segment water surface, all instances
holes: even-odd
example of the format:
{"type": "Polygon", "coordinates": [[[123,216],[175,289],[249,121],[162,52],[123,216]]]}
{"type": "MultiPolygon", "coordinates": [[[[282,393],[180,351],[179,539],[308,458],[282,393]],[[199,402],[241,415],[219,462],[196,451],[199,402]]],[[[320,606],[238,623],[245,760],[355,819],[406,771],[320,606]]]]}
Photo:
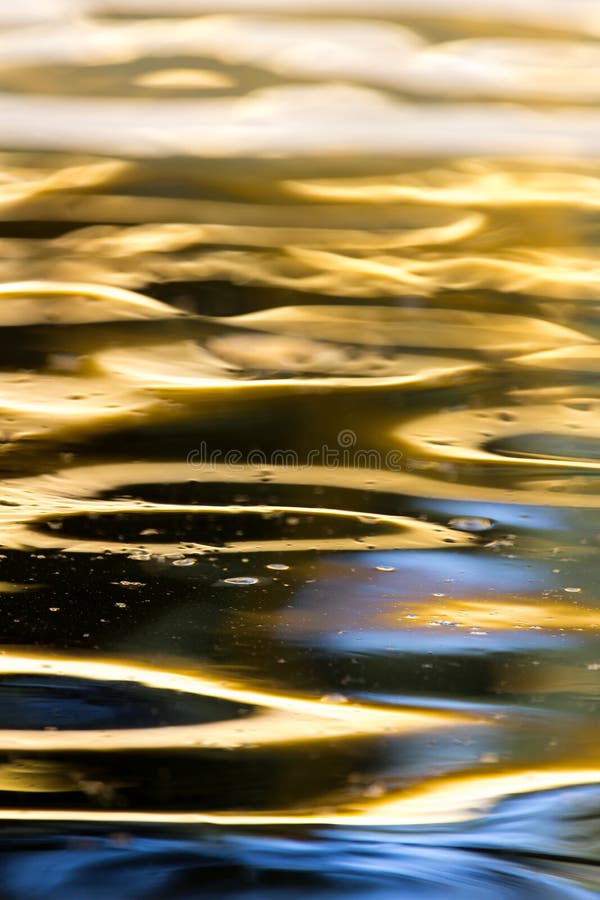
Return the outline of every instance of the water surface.
{"type": "Polygon", "coordinates": [[[590,0],[542,2],[335,2],[103,0],[30,3],[0,7],[0,587],[2,618],[0,660],[0,894],[7,898],[300,898],[309,891],[317,898],[590,898],[598,894],[600,648],[599,383],[600,17],[590,0]]]}

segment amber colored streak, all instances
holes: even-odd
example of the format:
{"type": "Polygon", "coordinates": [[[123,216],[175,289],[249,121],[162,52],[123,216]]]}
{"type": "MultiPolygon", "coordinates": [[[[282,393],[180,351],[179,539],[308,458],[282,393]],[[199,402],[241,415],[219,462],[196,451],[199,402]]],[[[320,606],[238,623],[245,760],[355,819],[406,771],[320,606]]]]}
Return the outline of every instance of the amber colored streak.
{"type": "MultiPolygon", "coordinates": [[[[196,467],[184,462],[142,463],[130,462],[105,465],[93,465],[62,470],[56,473],[6,481],[2,492],[5,503],[14,505],[0,508],[0,517],[4,534],[16,519],[20,524],[57,511],[65,513],[79,509],[73,501],[87,502],[101,491],[124,491],[137,484],[185,484],[191,479],[199,483],[217,483],[236,485],[246,484],[250,490],[260,479],[263,470],[249,465],[220,464],[196,467]],[[15,505],[22,507],[23,513],[16,513],[15,505]]],[[[331,468],[317,465],[307,468],[294,469],[287,466],[269,465],[269,477],[273,485],[281,484],[311,487],[327,485],[331,489],[338,487],[363,491],[390,493],[401,495],[456,500],[464,500],[464,485],[426,477],[403,471],[387,471],[380,469],[331,468]]],[[[480,502],[526,503],[566,507],[597,508],[600,504],[599,496],[575,489],[558,492],[543,485],[523,491],[501,488],[469,486],[469,499],[480,502]]]]}
{"type": "Polygon", "coordinates": [[[178,414],[159,398],[134,390],[117,379],[80,376],[27,374],[19,376],[11,375],[3,378],[0,372],[0,427],[5,442],[37,439],[56,439],[59,435],[75,437],[86,432],[95,432],[155,420],[165,421],[178,414]]]}
{"type": "MultiPolygon", "coordinates": [[[[294,377],[244,379],[247,373],[202,350],[190,341],[135,349],[108,351],[96,355],[93,360],[72,355],[50,357],[50,363],[60,369],[63,364],[69,373],[53,374],[33,373],[0,375],[0,425],[5,443],[4,451],[15,450],[17,440],[54,440],[123,427],[163,423],[189,416],[191,404],[206,411],[226,393],[230,402],[243,403],[267,394],[329,390],[371,390],[383,387],[410,388],[441,383],[447,385],[473,375],[481,367],[458,359],[404,354],[398,360],[390,361],[373,351],[367,351],[361,359],[349,358],[343,347],[336,352],[315,342],[308,344],[312,360],[323,368],[317,377],[300,376],[308,367],[299,360],[294,377]]],[[[244,346],[230,347],[225,336],[222,342],[230,352],[249,357],[252,352],[255,365],[262,365],[261,352],[269,349],[279,354],[288,373],[294,358],[284,358],[285,350],[299,350],[290,339],[264,336],[254,341],[245,335],[244,346]]],[[[273,369],[277,359],[272,356],[273,369]]]]}
{"type": "Polygon", "coordinates": [[[450,309],[386,307],[382,306],[308,305],[279,307],[228,318],[227,323],[235,327],[304,337],[316,340],[341,341],[363,345],[418,347],[444,350],[463,350],[503,354],[519,347],[563,346],[567,343],[584,343],[591,340],[581,333],[552,322],[530,317],[450,309]]]}
{"type": "MultiPolygon", "coordinates": [[[[561,468],[594,472],[600,471],[600,460],[555,455],[551,448],[546,456],[533,449],[528,450],[526,437],[519,442],[521,436],[537,433],[549,437],[545,444],[552,448],[552,438],[562,438],[568,443],[580,436],[600,439],[600,421],[598,415],[598,401],[588,396],[578,397],[572,391],[533,392],[533,396],[547,401],[497,408],[446,411],[411,421],[410,432],[404,427],[396,431],[396,435],[411,452],[445,460],[492,464],[515,468],[561,468]],[[512,455],[493,451],[486,448],[501,439],[514,439],[516,453],[512,455]]],[[[526,400],[527,396],[522,394],[514,399],[526,400]]]]}
{"type": "Polygon", "coordinates": [[[492,630],[540,628],[549,629],[600,629],[600,609],[559,603],[544,603],[537,598],[529,603],[516,603],[503,600],[486,601],[456,600],[432,603],[428,602],[402,606],[402,611],[387,612],[374,621],[408,629],[449,625],[461,628],[481,628],[492,630]]]}
{"type": "Polygon", "coordinates": [[[78,773],[67,772],[53,760],[42,760],[17,758],[5,763],[0,763],[0,790],[34,793],[52,793],[72,790],[78,782],[78,773]]]}
{"type": "MultiPolygon", "coordinates": [[[[202,245],[274,249],[299,244],[309,247],[343,249],[362,254],[423,246],[437,246],[461,241],[481,231],[485,217],[475,213],[443,224],[450,217],[444,212],[440,215],[429,215],[430,220],[442,219],[442,224],[423,228],[411,227],[409,214],[404,228],[381,228],[371,231],[343,228],[232,225],[216,224],[197,225],[182,223],[142,225],[124,229],[110,226],[96,226],[71,232],[58,238],[47,240],[4,239],[0,241],[0,277],[7,279],[17,278],[28,271],[71,281],[93,281],[117,284],[122,287],[139,287],[149,282],[201,277],[207,267],[216,264],[214,251],[206,253],[202,245]]],[[[262,264],[256,255],[258,268],[262,264]]],[[[216,255],[217,266],[221,257],[216,255]]]]}
{"type": "Polygon", "coordinates": [[[0,671],[4,674],[30,674],[82,678],[93,680],[133,682],[151,688],[217,698],[259,708],[255,716],[198,725],[109,730],[57,731],[9,729],[0,730],[0,747],[7,750],[81,750],[150,749],[187,746],[228,748],[249,745],[265,745],[367,735],[412,733],[436,728],[470,724],[484,724],[483,720],[456,713],[403,710],[390,711],[352,703],[336,703],[328,700],[318,701],[254,690],[240,683],[220,678],[218,674],[191,674],[153,668],[139,664],[45,655],[23,655],[8,651],[0,657],[0,671]]]}
{"type": "Polygon", "coordinates": [[[236,84],[235,79],[225,72],[196,68],[179,68],[175,69],[162,69],[143,73],[133,79],[133,83],[141,87],[164,89],[173,89],[206,90],[233,88],[236,84]]]}
{"type": "Polygon", "coordinates": [[[0,158],[0,204],[10,204],[31,199],[44,194],[77,190],[84,188],[94,188],[109,183],[130,170],[132,165],[124,161],[116,160],[97,161],[84,164],[66,166],[54,170],[34,169],[3,164],[0,158]]]}
{"type": "Polygon", "coordinates": [[[9,594],[18,593],[37,590],[41,585],[36,584],[22,584],[11,582],[0,581],[0,594],[4,593],[9,594]]]}
{"type": "Polygon", "coordinates": [[[480,207],[484,208],[564,206],[573,209],[598,209],[600,205],[600,178],[595,174],[564,170],[545,170],[549,163],[540,160],[541,171],[528,167],[510,169],[507,164],[501,165],[485,160],[471,159],[459,162],[452,168],[441,168],[383,178],[379,176],[284,181],[280,185],[287,194],[306,200],[331,203],[374,204],[414,203],[458,207],[480,207]]]}
{"type": "Polygon", "coordinates": [[[443,356],[401,354],[394,360],[387,359],[375,349],[367,348],[361,356],[352,356],[346,346],[279,336],[246,334],[236,335],[224,329],[223,335],[206,342],[210,353],[191,342],[180,342],[136,348],[108,350],[95,355],[94,360],[98,368],[148,393],[189,403],[206,401],[220,392],[229,391],[231,401],[245,399],[267,392],[271,397],[276,392],[312,391],[324,388],[360,390],[384,387],[411,388],[439,383],[449,384],[473,375],[481,367],[461,360],[443,356]],[[264,366],[267,358],[272,372],[294,373],[294,377],[264,377],[264,366]],[[248,377],[255,373],[263,373],[257,378],[248,377]]]}
{"type": "Polygon", "coordinates": [[[36,281],[23,281],[0,284],[0,325],[18,325],[39,324],[45,321],[60,323],[90,322],[179,316],[181,312],[150,297],[120,288],[102,284],[40,280],[36,281]]]}
{"type": "MultiPolygon", "coordinates": [[[[332,231],[339,237],[357,231],[361,236],[377,234],[381,239],[390,234],[402,240],[415,232],[420,243],[422,233],[426,241],[432,238],[445,242],[448,238],[461,237],[463,227],[467,236],[480,227],[481,220],[463,212],[414,204],[379,205],[324,203],[311,202],[290,204],[283,203],[276,183],[263,180],[236,182],[233,173],[225,183],[229,189],[255,197],[274,199],[277,203],[219,201],[176,197],[142,196],[120,193],[87,194],[69,190],[67,204],[62,195],[50,193],[5,204],[4,215],[13,220],[49,220],[93,223],[94,231],[79,231],[85,237],[109,238],[114,234],[137,233],[132,229],[145,222],[151,229],[162,223],[175,241],[185,224],[198,226],[196,234],[203,234],[205,228],[219,227],[221,236],[233,239],[239,229],[249,229],[248,235],[257,239],[280,229],[306,235],[313,234],[316,227],[320,231],[332,231]],[[105,221],[132,224],[131,232],[96,223],[105,221]]],[[[71,238],[66,235],[54,242],[68,245],[71,238]]],[[[197,185],[192,183],[189,191],[197,191],[197,185]]]]}
{"type": "Polygon", "coordinates": [[[371,826],[431,825],[472,820],[486,814],[494,804],[508,796],[596,783],[600,781],[600,769],[585,764],[578,768],[572,766],[510,770],[494,774],[480,773],[428,782],[393,798],[373,803],[366,802],[360,807],[348,812],[285,812],[259,813],[166,812],[51,809],[45,810],[1,809],[0,817],[7,820],[68,821],[161,824],[184,824],[205,823],[223,826],[315,825],[325,824],[371,826]]]}
{"type": "Polygon", "coordinates": [[[600,373],[600,344],[569,346],[527,355],[515,358],[512,362],[516,364],[555,371],[578,373],[584,372],[596,375],[600,373]]]}
{"type": "Polygon", "coordinates": [[[356,815],[356,819],[373,824],[432,824],[438,822],[453,822],[475,818],[488,810],[492,804],[506,796],[578,785],[600,781],[600,768],[581,765],[581,767],[571,766],[506,771],[490,775],[478,773],[426,783],[396,799],[386,800],[356,815]]]}
{"type": "MultiPolygon", "coordinates": [[[[553,603],[537,597],[525,602],[512,602],[496,597],[492,600],[427,600],[411,603],[400,597],[393,601],[387,601],[389,609],[369,615],[368,629],[388,628],[397,632],[416,629],[468,629],[489,631],[526,630],[565,631],[600,630],[600,608],[589,607],[557,602],[553,603]]],[[[295,634],[315,634],[323,625],[323,612],[303,608],[299,615],[297,610],[282,610],[275,613],[244,611],[242,619],[245,627],[257,625],[262,628],[267,624],[277,627],[285,626],[295,634]]],[[[523,691],[523,677],[521,672],[515,684],[515,692],[523,691]]],[[[527,681],[527,689],[531,692],[538,683],[535,675],[527,681]]],[[[547,667],[545,665],[541,676],[547,689],[558,690],[549,687],[545,675],[547,667]]],[[[505,679],[503,674],[503,687],[506,691],[505,679]]]]}
{"type": "MultiPolygon", "coordinates": [[[[293,278],[280,273],[284,267],[277,261],[221,257],[221,273],[224,278],[229,266],[234,280],[243,275],[252,281],[331,294],[350,294],[354,296],[393,296],[399,287],[423,295],[430,295],[441,289],[488,289],[578,300],[596,300],[600,286],[600,258],[594,256],[570,255],[558,250],[534,251],[525,249],[499,253],[493,256],[474,254],[434,259],[383,257],[359,258],[304,248],[288,248],[288,254],[300,267],[300,273],[293,278]]],[[[219,260],[216,254],[212,266],[205,260],[205,266],[212,269],[211,278],[219,272],[219,260]]]]}
{"type": "Polygon", "coordinates": [[[354,511],[327,508],[266,505],[221,506],[145,503],[133,503],[122,501],[89,501],[79,504],[67,501],[61,506],[59,499],[52,509],[47,508],[42,517],[30,507],[29,518],[24,504],[9,517],[3,529],[0,524],[0,541],[6,546],[17,547],[58,548],[71,552],[95,552],[100,546],[104,550],[129,552],[141,549],[158,554],[173,551],[179,542],[127,542],[101,539],[87,541],[54,533],[44,533],[35,530],[36,524],[43,525],[49,519],[64,515],[68,526],[68,516],[80,514],[92,516],[143,513],[153,516],[152,521],[161,513],[184,513],[188,516],[234,516],[240,514],[253,514],[267,518],[291,516],[333,517],[339,521],[340,526],[371,525],[378,530],[375,534],[321,538],[295,539],[292,534],[284,539],[252,541],[236,540],[223,547],[197,542],[185,544],[185,553],[192,555],[209,550],[223,552],[277,552],[285,550],[353,550],[360,546],[357,538],[373,549],[421,548],[437,545],[450,536],[455,543],[468,544],[474,537],[464,534],[459,536],[450,529],[406,517],[369,514],[354,511]],[[388,529],[387,533],[379,534],[381,527],[388,529]]]}
{"type": "MultiPolygon", "coordinates": [[[[246,225],[209,224],[195,225],[187,223],[149,224],[123,229],[107,226],[97,226],[72,232],[49,243],[49,247],[55,246],[81,253],[100,254],[109,258],[129,257],[144,253],[171,253],[189,249],[203,244],[240,245],[279,248],[290,243],[308,246],[342,248],[357,250],[394,249],[413,246],[454,242],[473,235],[483,226],[485,219],[481,214],[467,215],[446,223],[447,216],[439,215],[440,224],[422,228],[411,226],[410,217],[407,213],[405,227],[401,229],[386,228],[375,231],[358,230],[349,228],[293,227],[283,225],[266,227],[246,225]]],[[[435,213],[430,213],[430,219],[435,220],[435,213]]]]}
{"type": "Polygon", "coordinates": [[[278,252],[239,250],[210,251],[181,258],[152,254],[136,256],[132,270],[123,261],[84,256],[71,262],[74,277],[96,277],[110,283],[139,287],[151,281],[190,280],[219,280],[335,296],[350,296],[360,298],[394,297],[401,291],[420,296],[431,296],[442,290],[482,289],[574,300],[596,300],[600,289],[600,259],[588,254],[551,249],[535,251],[523,247],[488,255],[474,252],[430,258],[375,254],[366,258],[306,247],[287,245],[278,252]]]}

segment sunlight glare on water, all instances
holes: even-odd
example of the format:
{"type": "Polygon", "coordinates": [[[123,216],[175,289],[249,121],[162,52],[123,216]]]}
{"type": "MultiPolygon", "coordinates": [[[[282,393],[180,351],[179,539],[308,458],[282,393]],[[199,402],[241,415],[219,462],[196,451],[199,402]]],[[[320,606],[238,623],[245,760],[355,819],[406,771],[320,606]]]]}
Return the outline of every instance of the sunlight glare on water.
{"type": "Polygon", "coordinates": [[[0,895],[8,900],[143,900],[336,898],[436,900],[589,900],[599,894],[600,507],[600,10],[591,0],[177,0],[23,0],[0,4],[0,596],[2,615],[0,658],[0,895]]]}

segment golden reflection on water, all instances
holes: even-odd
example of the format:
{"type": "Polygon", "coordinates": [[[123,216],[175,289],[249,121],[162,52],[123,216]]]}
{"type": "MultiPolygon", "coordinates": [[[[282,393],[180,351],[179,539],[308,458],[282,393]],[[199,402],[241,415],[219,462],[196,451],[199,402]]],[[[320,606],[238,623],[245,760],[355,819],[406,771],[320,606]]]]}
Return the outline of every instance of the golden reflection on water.
{"type": "MultiPolygon", "coordinates": [[[[375,628],[388,627],[398,629],[466,629],[484,634],[490,631],[515,629],[559,631],[572,630],[597,630],[600,626],[599,609],[592,607],[556,602],[543,602],[543,598],[534,597],[527,602],[512,602],[502,599],[492,603],[488,600],[473,600],[465,598],[450,601],[433,598],[428,598],[416,603],[398,601],[389,604],[391,609],[372,616],[370,624],[375,628]]],[[[320,625],[318,613],[312,617],[303,611],[302,617],[284,613],[279,616],[294,633],[304,630],[314,633],[320,625]]],[[[260,624],[264,617],[255,615],[255,624],[260,624]]]]}
{"type": "MultiPolygon", "coordinates": [[[[273,813],[261,814],[194,812],[144,812],[143,821],[149,824],[187,824],[202,823],[227,826],[317,825],[396,826],[454,823],[478,817],[504,796],[596,783],[600,775],[600,768],[577,767],[540,770],[525,770],[494,775],[468,776],[430,785],[424,785],[422,789],[406,796],[368,805],[360,811],[298,814],[273,813]]],[[[46,821],[78,821],[124,823],[139,822],[140,813],[117,810],[93,810],[84,812],[74,809],[36,810],[33,814],[26,810],[5,809],[2,816],[8,820],[15,819],[46,821]]]]}
{"type": "Polygon", "coordinates": [[[82,750],[93,746],[95,751],[189,747],[202,747],[228,749],[245,746],[254,747],[275,743],[325,741],[334,737],[358,737],[369,734],[414,732],[469,723],[469,717],[460,714],[410,711],[390,711],[344,703],[331,702],[325,697],[315,701],[292,696],[267,694],[214,676],[183,674],[172,670],[163,671],[130,663],[108,662],[85,659],[55,658],[47,656],[31,657],[3,653],[0,663],[2,674],[36,674],[113,681],[132,681],[153,688],[219,698],[255,708],[255,714],[248,719],[187,726],[134,729],[121,729],[114,731],[0,730],[0,746],[5,750],[17,751],[46,750],[82,750]]]}
{"type": "Polygon", "coordinates": [[[600,21],[592,3],[411,2],[226,2],[98,0],[0,10],[0,479],[0,552],[3,629],[0,657],[0,818],[14,822],[149,825],[409,827],[481,821],[507,797],[597,784],[599,505],[599,123],[600,21]]]}

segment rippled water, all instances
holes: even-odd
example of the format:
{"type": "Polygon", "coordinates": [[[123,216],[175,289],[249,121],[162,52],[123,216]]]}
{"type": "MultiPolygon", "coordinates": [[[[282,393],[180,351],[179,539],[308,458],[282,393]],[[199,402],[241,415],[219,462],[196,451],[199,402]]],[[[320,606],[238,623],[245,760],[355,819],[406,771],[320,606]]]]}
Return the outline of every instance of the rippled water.
{"type": "Polygon", "coordinates": [[[244,898],[506,898],[590,898],[600,893],[599,627],[600,239],[600,12],[593,0],[369,0],[226,0],[30,0],[0,4],[0,610],[0,895],[6,899],[244,898]]]}

